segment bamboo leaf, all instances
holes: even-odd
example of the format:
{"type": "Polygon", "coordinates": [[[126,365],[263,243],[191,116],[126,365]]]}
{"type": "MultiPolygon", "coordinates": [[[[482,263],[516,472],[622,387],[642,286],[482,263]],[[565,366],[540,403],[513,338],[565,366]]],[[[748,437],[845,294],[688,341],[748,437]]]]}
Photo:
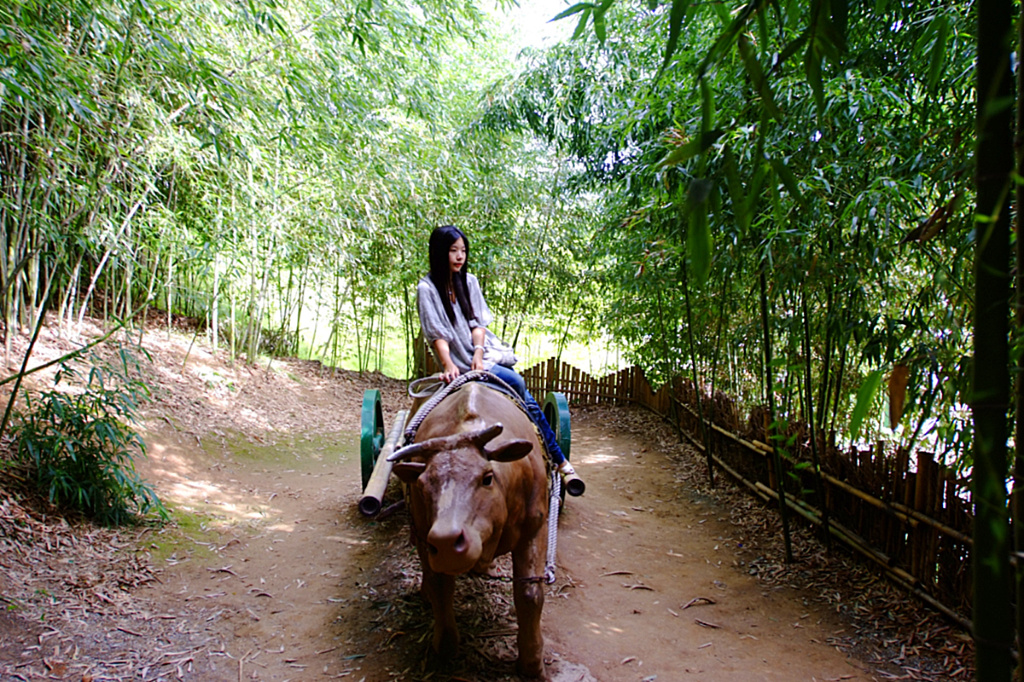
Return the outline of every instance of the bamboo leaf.
{"type": "Polygon", "coordinates": [[[806,44],[809,33],[809,30],[804,30],[800,35],[789,43],[780,53],[776,67],[780,64],[784,63],[794,56],[806,44]]]}
{"type": "Polygon", "coordinates": [[[702,124],[701,128],[702,134],[710,131],[714,122],[715,114],[715,105],[714,94],[707,78],[700,78],[700,85],[702,109],[702,124]]]}
{"type": "Polygon", "coordinates": [[[831,18],[831,24],[836,35],[841,44],[845,45],[848,21],[849,10],[847,0],[830,0],[831,18]]]}
{"type": "Polygon", "coordinates": [[[942,75],[945,66],[949,32],[951,27],[949,18],[945,15],[941,15],[931,22],[935,26],[936,36],[931,48],[927,81],[927,88],[930,93],[934,94],[942,75]]]}
{"type": "Polygon", "coordinates": [[[691,0],[673,0],[670,14],[669,35],[661,68],[663,70],[667,66],[676,50],[683,22],[691,0]]]}
{"type": "Polygon", "coordinates": [[[75,97],[70,97],[68,100],[69,105],[78,116],[83,120],[89,120],[94,118],[95,116],[94,112],[81,102],[75,97]]]}
{"type": "Polygon", "coordinates": [[[772,167],[789,193],[797,202],[806,207],[805,199],[799,188],[798,181],[792,171],[784,161],[777,159],[771,161],[772,167]]]}
{"type": "Polygon", "coordinates": [[[811,87],[819,118],[823,118],[825,113],[824,93],[822,80],[821,65],[821,57],[816,50],[814,41],[810,41],[805,56],[805,72],[809,83],[811,87]]]}
{"type": "MultiPolygon", "coordinates": [[[[707,280],[711,265],[712,241],[706,207],[705,203],[701,202],[690,206],[690,217],[687,238],[687,247],[690,260],[691,272],[698,286],[702,286],[707,280]]],[[[710,188],[710,181],[701,181],[706,183],[710,188]]]]}
{"type": "Polygon", "coordinates": [[[843,33],[837,31],[830,18],[822,12],[815,25],[815,31],[813,42],[815,42],[817,51],[835,65],[840,63],[840,54],[845,48],[845,39],[843,33]]]}
{"type": "Polygon", "coordinates": [[[702,77],[706,72],[726,54],[743,30],[747,23],[754,14],[767,0],[751,0],[737,15],[733,21],[722,33],[708,52],[698,68],[697,73],[698,78],[702,77]]]}
{"type": "Polygon", "coordinates": [[[761,189],[769,171],[769,165],[762,163],[755,170],[754,175],[749,186],[749,190],[747,196],[747,204],[745,208],[745,212],[748,217],[745,229],[749,228],[752,217],[756,211],[761,189]]]}
{"type": "Polygon", "coordinates": [[[575,30],[572,37],[572,41],[578,39],[584,32],[588,22],[593,12],[592,6],[584,9],[581,14],[575,30]]]}
{"type": "Polygon", "coordinates": [[[712,255],[712,240],[708,218],[709,196],[713,190],[713,184],[708,178],[694,178],[688,186],[686,205],[690,217],[687,238],[687,247],[690,260],[691,272],[699,286],[703,286],[707,279],[710,270],[712,255]]]}
{"type": "Polygon", "coordinates": [[[849,429],[851,441],[857,441],[860,436],[861,427],[882,380],[882,370],[876,370],[868,375],[858,391],[855,406],[851,415],[849,429]]]}
{"type": "Polygon", "coordinates": [[[691,210],[703,206],[707,200],[713,186],[710,180],[703,178],[694,178],[688,186],[687,197],[687,202],[691,210]]]}
{"type": "Polygon", "coordinates": [[[557,14],[551,21],[556,21],[573,15],[582,12],[593,10],[597,6],[592,3],[577,3],[557,14]]]}
{"type": "Polygon", "coordinates": [[[738,41],[738,47],[746,70],[761,98],[762,104],[771,116],[777,120],[781,120],[782,116],[780,111],[775,103],[769,84],[754,50],[751,46],[748,38],[744,35],[740,35],[738,41]]]}
{"type": "Polygon", "coordinates": [[[906,398],[906,392],[910,371],[908,367],[902,363],[893,367],[889,377],[888,386],[890,427],[894,429],[898,426],[904,409],[906,398]]]}
{"type": "Polygon", "coordinates": [[[9,89],[19,96],[25,98],[32,98],[31,93],[16,80],[4,71],[0,71],[0,95],[0,99],[6,99],[6,93],[3,92],[3,88],[9,89]]]}
{"type": "Polygon", "coordinates": [[[734,154],[730,146],[726,145],[723,154],[723,168],[726,178],[727,189],[732,203],[734,216],[738,226],[745,233],[750,223],[747,205],[734,154]]]}
{"type": "Polygon", "coordinates": [[[593,11],[593,18],[594,32],[600,43],[604,43],[606,39],[606,29],[605,10],[602,8],[598,8],[593,11]]]}
{"type": "Polygon", "coordinates": [[[658,163],[658,169],[663,169],[669,167],[678,165],[705,151],[715,143],[723,133],[719,128],[693,137],[684,144],[676,148],[658,163]]]}

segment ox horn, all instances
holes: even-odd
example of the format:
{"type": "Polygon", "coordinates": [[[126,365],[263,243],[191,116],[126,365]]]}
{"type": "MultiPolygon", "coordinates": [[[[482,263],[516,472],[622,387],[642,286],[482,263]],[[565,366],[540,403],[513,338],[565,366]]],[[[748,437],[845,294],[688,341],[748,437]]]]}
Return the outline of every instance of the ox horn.
{"type": "Polygon", "coordinates": [[[393,462],[407,460],[416,456],[428,457],[443,450],[452,450],[471,444],[484,451],[486,445],[503,431],[503,425],[499,422],[479,430],[457,434],[450,436],[433,438],[401,448],[388,456],[387,460],[393,462]]]}
{"type": "Polygon", "coordinates": [[[477,446],[488,461],[511,462],[526,456],[532,450],[532,446],[527,440],[515,439],[503,443],[493,450],[485,446],[503,431],[503,424],[498,422],[493,425],[484,429],[466,434],[471,443],[477,446]]]}
{"type": "Polygon", "coordinates": [[[415,456],[419,455],[427,457],[443,449],[443,442],[448,438],[434,438],[420,443],[416,443],[400,448],[387,457],[388,461],[395,462],[408,459],[415,456]]]}
{"type": "Polygon", "coordinates": [[[486,444],[502,433],[504,427],[500,421],[490,426],[478,431],[472,432],[465,434],[468,439],[482,450],[486,444]]]}

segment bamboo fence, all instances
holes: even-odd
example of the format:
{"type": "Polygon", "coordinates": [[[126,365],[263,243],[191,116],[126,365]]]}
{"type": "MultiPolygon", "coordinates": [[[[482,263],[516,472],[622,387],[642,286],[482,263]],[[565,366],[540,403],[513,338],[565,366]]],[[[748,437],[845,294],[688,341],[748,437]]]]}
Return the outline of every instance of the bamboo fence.
{"type": "MultiPolygon", "coordinates": [[[[812,449],[806,424],[792,425],[779,441],[789,445],[780,449],[783,463],[783,483],[788,507],[875,564],[879,571],[965,628],[970,630],[971,584],[972,508],[968,486],[928,451],[908,452],[880,442],[870,449],[837,448],[833,434],[818,437],[820,479],[812,464],[812,449]]],[[[639,404],[675,424],[694,447],[706,454],[696,395],[692,382],[677,377],[654,391],[640,368],[633,366],[599,378],[552,357],[521,372],[532,395],[541,397],[551,390],[564,394],[570,406],[639,404]]],[[[719,391],[715,396],[701,395],[709,435],[707,439],[714,463],[757,496],[777,504],[778,487],[767,438],[768,410],[759,406],[743,419],[734,401],[719,391]]],[[[431,354],[425,352],[418,358],[425,373],[436,371],[431,354]]]]}
{"type": "MultiPolygon", "coordinates": [[[[966,628],[970,629],[972,508],[967,485],[928,451],[907,452],[880,442],[870,449],[842,449],[836,446],[834,436],[818,437],[817,448],[821,465],[820,481],[814,470],[809,432],[804,424],[791,426],[780,442],[791,443],[781,451],[784,467],[783,479],[788,507],[876,564],[880,572],[966,628]]],[[[706,451],[693,384],[678,377],[654,391],[640,368],[630,367],[598,379],[553,357],[522,372],[530,391],[537,396],[553,390],[563,393],[571,406],[603,404],[637,404],[678,425],[684,435],[699,451],[706,451]]],[[[743,419],[732,399],[719,392],[714,397],[702,395],[709,433],[708,439],[716,468],[723,470],[764,500],[777,503],[778,482],[771,464],[772,449],[766,437],[768,414],[762,406],[743,419]]]]}

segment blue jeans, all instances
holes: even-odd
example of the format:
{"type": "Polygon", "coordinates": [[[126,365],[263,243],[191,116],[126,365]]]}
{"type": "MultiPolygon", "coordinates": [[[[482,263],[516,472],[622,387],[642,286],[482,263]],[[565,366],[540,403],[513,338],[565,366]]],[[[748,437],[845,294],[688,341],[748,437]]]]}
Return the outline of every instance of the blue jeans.
{"type": "Polygon", "coordinates": [[[512,368],[496,364],[488,371],[509,385],[518,393],[525,403],[529,414],[538,427],[545,442],[546,447],[551,458],[556,467],[566,460],[557,441],[556,436],[538,404],[526,387],[525,380],[512,368]]]}

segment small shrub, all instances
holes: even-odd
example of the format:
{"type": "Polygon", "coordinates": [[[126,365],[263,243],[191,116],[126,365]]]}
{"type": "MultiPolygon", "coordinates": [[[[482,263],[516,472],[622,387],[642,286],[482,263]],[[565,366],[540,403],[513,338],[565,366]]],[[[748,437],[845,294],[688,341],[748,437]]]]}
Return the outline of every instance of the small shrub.
{"type": "Polygon", "coordinates": [[[103,523],[119,524],[131,520],[136,512],[144,514],[154,510],[166,519],[166,511],[150,487],[141,480],[134,466],[134,455],[145,455],[145,442],[131,427],[139,400],[148,396],[148,390],[144,382],[132,375],[137,362],[126,349],[119,353],[120,366],[113,367],[95,359],[85,383],[73,368],[65,364],[58,373],[55,385],[66,379],[68,389],[43,392],[36,398],[28,398],[26,411],[18,414],[13,429],[17,444],[17,459],[32,471],[37,488],[58,508],[77,510],[103,523]]]}
{"type": "Polygon", "coordinates": [[[293,355],[297,352],[299,345],[299,338],[297,333],[291,330],[269,329],[262,329],[260,336],[259,350],[262,353],[272,357],[283,357],[293,355]]]}

